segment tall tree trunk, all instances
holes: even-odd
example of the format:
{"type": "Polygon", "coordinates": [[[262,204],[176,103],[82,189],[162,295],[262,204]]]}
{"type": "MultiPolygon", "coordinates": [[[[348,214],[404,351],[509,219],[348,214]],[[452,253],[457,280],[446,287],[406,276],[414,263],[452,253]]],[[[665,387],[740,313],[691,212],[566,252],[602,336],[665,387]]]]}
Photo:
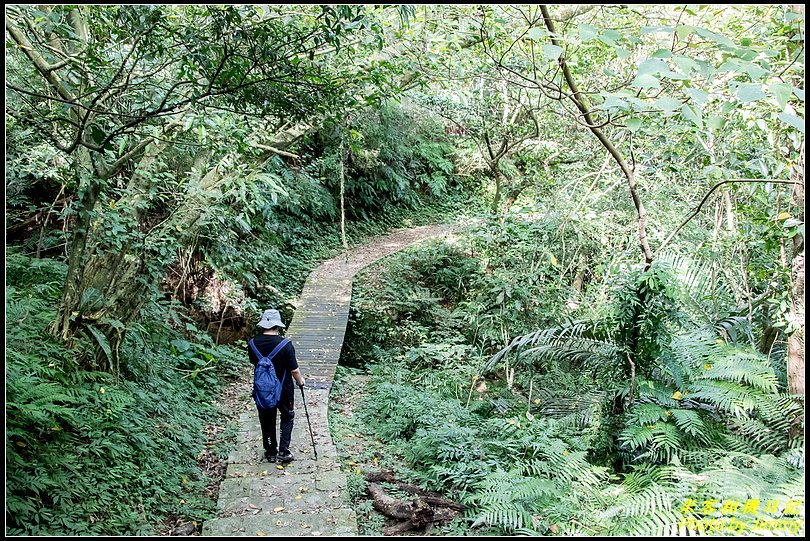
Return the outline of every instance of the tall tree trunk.
{"type": "Polygon", "coordinates": [[[341,234],[341,241],[347,259],[348,257],[348,246],[346,238],[345,202],[345,173],[344,169],[345,151],[345,130],[342,124],[340,128],[339,156],[338,160],[339,170],[340,192],[340,210],[341,216],[340,220],[341,234]]]}
{"type": "MultiPolygon", "coordinates": [[[[798,234],[793,237],[793,251],[791,295],[792,301],[790,320],[797,328],[788,336],[788,354],[787,365],[788,387],[790,393],[803,396],[805,387],[804,366],[805,327],[804,320],[805,313],[804,302],[804,256],[805,252],[803,235],[798,234]]],[[[792,204],[798,209],[800,222],[804,222],[804,143],[799,151],[799,158],[795,166],[793,179],[802,183],[794,185],[792,192],[792,204]]]]}
{"type": "Polygon", "coordinates": [[[787,376],[788,380],[788,389],[791,394],[805,396],[805,380],[804,369],[805,365],[804,354],[805,336],[804,313],[804,249],[801,253],[794,259],[792,276],[793,280],[792,289],[792,309],[790,319],[798,328],[789,335],[788,342],[787,376]]]}
{"type": "Polygon", "coordinates": [[[79,146],[73,158],[74,172],[77,178],[77,185],[83,188],[79,197],[78,208],[68,259],[68,270],[59,309],[56,317],[49,327],[49,332],[55,336],[67,341],[72,335],[71,325],[72,315],[82,298],[81,276],[84,264],[93,213],[101,190],[101,182],[93,176],[92,168],[89,164],[91,158],[87,149],[79,146]]]}

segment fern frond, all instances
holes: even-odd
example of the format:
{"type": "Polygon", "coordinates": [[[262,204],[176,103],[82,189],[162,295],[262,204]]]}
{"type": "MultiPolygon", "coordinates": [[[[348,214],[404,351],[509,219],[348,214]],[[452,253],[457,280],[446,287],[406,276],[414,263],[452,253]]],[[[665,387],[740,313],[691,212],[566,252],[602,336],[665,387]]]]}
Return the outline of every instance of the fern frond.
{"type": "Polygon", "coordinates": [[[706,439],[704,435],[706,427],[698,412],[690,409],[672,409],[671,413],[676,425],[683,431],[688,434],[702,440],[706,439]]]}
{"type": "Polygon", "coordinates": [[[639,403],[634,406],[630,414],[629,413],[630,422],[641,425],[648,425],[660,420],[665,421],[668,417],[668,410],[652,402],[648,402],[646,403],[639,403]]]}
{"type": "Polygon", "coordinates": [[[560,390],[541,389],[537,394],[538,404],[532,406],[533,411],[542,415],[547,418],[560,420],[567,419],[576,426],[582,427],[592,425],[600,416],[608,397],[608,393],[596,389],[560,390]]]}
{"type": "Polygon", "coordinates": [[[477,492],[470,497],[469,501],[481,509],[472,525],[473,528],[484,524],[502,528],[507,531],[512,531],[532,525],[531,511],[542,497],[553,497],[558,491],[553,481],[534,477],[525,477],[513,472],[498,472],[488,476],[483,482],[476,484],[477,492]]]}
{"type": "Polygon", "coordinates": [[[687,255],[665,252],[658,257],[658,264],[668,264],[672,275],[681,285],[680,297],[685,307],[691,307],[690,311],[694,318],[702,320],[708,324],[713,324],[715,309],[725,314],[735,306],[735,299],[733,293],[726,280],[717,260],[707,259],[698,261],[687,255]]]}
{"type": "Polygon", "coordinates": [[[711,325],[712,329],[728,343],[741,346],[744,345],[753,345],[754,341],[753,330],[750,322],[747,318],[740,316],[729,316],[716,321],[711,325]]]}
{"type": "Polygon", "coordinates": [[[692,386],[691,397],[695,400],[701,400],[735,416],[745,416],[755,409],[764,395],[749,388],[734,382],[705,380],[692,386]]]}
{"type": "Polygon", "coordinates": [[[622,497],[611,507],[602,513],[601,516],[606,519],[618,516],[623,518],[644,516],[663,511],[671,511],[673,506],[673,499],[671,494],[666,488],[656,484],[652,484],[643,488],[637,492],[628,492],[622,497]]]}
{"type": "Polygon", "coordinates": [[[778,378],[766,361],[760,354],[748,353],[737,350],[725,352],[724,356],[715,360],[714,364],[707,364],[699,379],[708,380],[723,380],[746,384],[769,393],[776,393],[778,389],[778,378]]]}
{"type": "Polygon", "coordinates": [[[545,359],[562,359],[596,363],[600,361],[613,360],[620,358],[620,348],[610,340],[599,336],[602,333],[600,329],[601,322],[589,321],[573,321],[563,326],[541,329],[529,334],[517,337],[507,346],[500,350],[485,363],[480,372],[485,373],[493,369],[497,363],[513,351],[545,359]]]}

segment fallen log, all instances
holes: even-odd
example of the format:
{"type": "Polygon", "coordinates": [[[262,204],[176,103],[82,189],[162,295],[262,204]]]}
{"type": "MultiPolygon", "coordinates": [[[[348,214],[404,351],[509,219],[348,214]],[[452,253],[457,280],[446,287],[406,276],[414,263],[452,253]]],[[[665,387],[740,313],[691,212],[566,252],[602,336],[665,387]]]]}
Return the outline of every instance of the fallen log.
{"type": "Polygon", "coordinates": [[[429,530],[435,524],[445,524],[451,521],[464,509],[464,505],[427,492],[417,486],[397,481],[391,472],[366,473],[366,479],[370,481],[368,488],[368,494],[373,498],[373,505],[380,513],[403,522],[384,528],[383,535],[397,535],[412,530],[429,530]],[[404,491],[415,496],[412,500],[401,500],[389,496],[378,482],[387,482],[395,485],[404,491]]]}
{"type": "Polygon", "coordinates": [[[410,494],[414,494],[419,496],[427,503],[434,506],[445,507],[459,511],[463,511],[465,507],[463,504],[443,498],[432,493],[430,493],[415,485],[396,480],[392,471],[386,471],[384,472],[370,472],[365,475],[366,480],[372,483],[381,482],[386,482],[396,484],[399,489],[410,494]]]}
{"type": "Polygon", "coordinates": [[[412,502],[408,502],[395,499],[387,495],[382,487],[375,483],[371,483],[368,488],[368,493],[373,499],[373,504],[376,509],[389,517],[408,520],[412,515],[412,502]]]}

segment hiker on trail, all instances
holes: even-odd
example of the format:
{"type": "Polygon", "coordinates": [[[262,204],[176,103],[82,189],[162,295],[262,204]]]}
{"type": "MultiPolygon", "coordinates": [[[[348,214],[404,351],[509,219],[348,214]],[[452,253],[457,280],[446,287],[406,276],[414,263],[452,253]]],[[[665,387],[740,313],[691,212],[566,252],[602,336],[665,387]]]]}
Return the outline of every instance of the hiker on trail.
{"type": "Polygon", "coordinates": [[[254,366],[254,397],[256,401],[262,433],[262,439],[265,458],[271,462],[289,463],[294,459],[290,447],[294,416],[294,389],[293,380],[303,389],[305,381],[299,370],[294,348],[291,342],[280,335],[280,329],[287,329],[282,321],[278,310],[267,309],[257,324],[264,331],[250,340],[248,346],[249,359],[254,366]],[[276,396],[272,398],[257,397],[257,389],[262,385],[259,381],[262,377],[272,379],[273,375],[259,364],[260,356],[264,358],[270,357],[277,381],[273,380],[270,384],[280,384],[280,395],[276,386],[276,396]],[[276,425],[277,411],[280,415],[280,439],[276,438],[276,425]],[[262,407],[270,405],[275,407],[262,407]]]}

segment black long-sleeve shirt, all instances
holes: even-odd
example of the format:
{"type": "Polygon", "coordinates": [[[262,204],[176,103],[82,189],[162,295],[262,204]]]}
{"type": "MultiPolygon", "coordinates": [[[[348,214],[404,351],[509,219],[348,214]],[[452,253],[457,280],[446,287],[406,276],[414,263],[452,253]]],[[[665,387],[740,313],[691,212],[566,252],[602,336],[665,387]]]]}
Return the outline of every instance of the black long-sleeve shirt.
{"type": "MultiPolygon", "coordinates": [[[[280,399],[285,402],[290,401],[294,396],[294,381],[291,372],[298,368],[295,352],[292,342],[288,342],[276,355],[272,360],[279,381],[283,380],[282,391],[280,399]]],[[[268,356],[285,337],[278,335],[258,334],[253,339],[256,347],[263,356],[268,356]]],[[[248,353],[251,364],[256,367],[258,363],[258,358],[248,343],[248,353]]]]}

